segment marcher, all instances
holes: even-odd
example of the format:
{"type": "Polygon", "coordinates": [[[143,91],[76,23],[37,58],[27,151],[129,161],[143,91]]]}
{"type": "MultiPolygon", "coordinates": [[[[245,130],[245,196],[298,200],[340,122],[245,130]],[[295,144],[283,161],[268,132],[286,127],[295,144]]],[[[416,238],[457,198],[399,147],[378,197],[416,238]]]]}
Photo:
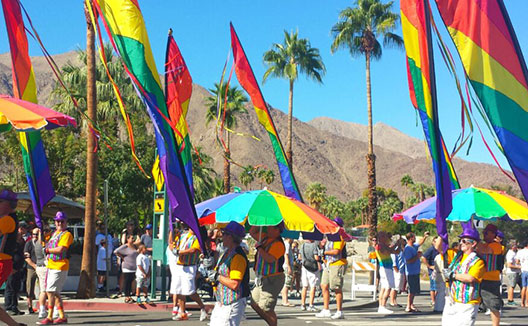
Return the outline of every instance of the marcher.
{"type": "Polygon", "coordinates": [[[392,310],[386,308],[386,304],[390,294],[391,289],[395,287],[395,283],[393,271],[393,262],[391,254],[397,254],[402,250],[397,242],[392,247],[390,241],[391,236],[387,233],[383,231],[379,231],[377,236],[378,242],[375,247],[376,255],[380,265],[380,288],[378,313],[383,314],[393,314],[392,310]]]}
{"type": "Polygon", "coordinates": [[[431,306],[434,307],[436,299],[437,291],[437,286],[434,273],[434,261],[436,257],[439,253],[435,248],[434,243],[439,236],[435,236],[432,241],[433,245],[427,249],[424,253],[422,257],[422,262],[426,265],[429,279],[430,281],[430,292],[431,306]]]}
{"type": "Polygon", "coordinates": [[[405,259],[406,267],[406,276],[409,287],[407,302],[407,305],[405,311],[408,312],[416,312],[420,311],[414,306],[414,296],[420,293],[420,259],[422,255],[421,251],[418,250],[420,246],[424,243],[425,239],[429,236],[429,232],[425,232],[423,237],[416,244],[416,237],[414,233],[410,232],[406,234],[407,243],[404,249],[403,254],[405,259]]]}
{"type": "Polygon", "coordinates": [[[62,324],[67,323],[67,319],[64,313],[63,304],[61,294],[62,289],[67,278],[69,267],[69,248],[73,242],[73,236],[67,229],[67,217],[62,211],[58,211],[54,219],[56,230],[46,245],[45,252],[48,258],[46,281],[46,291],[48,298],[48,316],[38,323],[42,325],[51,324],[62,324]],[[55,306],[60,317],[54,320],[52,318],[55,306]]]}
{"type": "Polygon", "coordinates": [[[38,278],[36,270],[37,270],[37,257],[35,249],[39,241],[39,228],[34,228],[31,232],[32,239],[25,244],[24,249],[24,253],[25,261],[27,265],[27,273],[26,282],[28,311],[29,315],[35,313],[33,306],[33,299],[35,299],[35,288],[36,282],[38,278]]]}
{"type": "MultiPolygon", "coordinates": [[[[347,265],[346,242],[340,237],[340,241],[327,241],[324,252],[325,262],[325,267],[323,270],[321,281],[321,286],[323,297],[323,309],[315,317],[323,318],[342,319],[344,318],[344,314],[342,310],[343,297],[342,288],[347,265]],[[336,298],[337,311],[333,316],[329,310],[330,294],[330,289],[334,291],[336,298]]],[[[344,221],[339,217],[334,220],[341,228],[344,224],[344,221]]]]}
{"type": "Polygon", "coordinates": [[[518,304],[514,302],[514,291],[516,286],[518,285],[522,292],[521,271],[521,267],[518,263],[517,259],[518,247],[517,242],[514,240],[510,242],[510,248],[507,253],[505,259],[505,274],[508,294],[507,295],[508,300],[507,305],[512,306],[518,306],[518,304]]]}
{"type": "Polygon", "coordinates": [[[106,249],[107,247],[107,243],[105,239],[104,238],[99,241],[97,259],[97,282],[98,280],[97,288],[98,292],[103,292],[104,290],[105,285],[106,281],[107,259],[106,255],[107,251],[106,249]]]}
{"type": "Polygon", "coordinates": [[[523,248],[518,251],[516,258],[516,265],[520,265],[522,290],[521,291],[521,307],[528,307],[528,240],[524,240],[522,243],[523,248]]]}
{"type": "Polygon", "coordinates": [[[249,285],[249,263],[245,253],[241,247],[240,244],[245,235],[244,227],[232,220],[225,228],[223,234],[223,242],[226,248],[226,251],[219,260],[215,268],[216,276],[215,306],[211,315],[211,326],[221,325],[238,326],[244,316],[247,302],[247,298],[250,294],[249,285]]]}
{"type": "MultiPolygon", "coordinates": [[[[6,189],[0,190],[0,287],[7,279],[13,269],[12,256],[15,250],[18,225],[18,220],[15,213],[15,209],[17,205],[17,195],[13,192],[6,189]]],[[[21,326],[26,324],[19,323],[14,320],[0,307],[0,320],[10,326],[21,326]]]]}
{"type": "Polygon", "coordinates": [[[294,257],[292,247],[293,239],[286,239],[284,242],[285,247],[284,262],[283,266],[285,278],[284,286],[282,290],[282,306],[289,307],[293,307],[296,305],[288,301],[290,300],[288,298],[289,291],[293,289],[293,285],[294,271],[293,267],[294,261],[294,257]]]}
{"type": "Polygon", "coordinates": [[[136,263],[137,267],[135,277],[136,275],[136,290],[137,304],[142,304],[140,292],[143,291],[145,303],[150,304],[150,299],[148,296],[148,290],[150,283],[151,270],[150,267],[150,257],[148,256],[147,247],[143,244],[138,245],[138,255],[136,259],[136,263]]]}
{"type": "Polygon", "coordinates": [[[477,247],[477,252],[483,259],[487,270],[483,276],[480,290],[484,307],[490,310],[491,314],[492,326],[498,326],[500,323],[500,311],[503,305],[502,297],[500,291],[501,284],[500,279],[502,267],[499,271],[497,264],[500,258],[499,256],[503,255],[503,246],[495,241],[498,229],[494,224],[488,224],[485,228],[483,232],[484,243],[480,243],[477,247]]]}
{"type": "Polygon", "coordinates": [[[317,311],[314,305],[315,295],[316,288],[319,286],[320,280],[320,276],[322,268],[319,253],[319,244],[311,240],[305,240],[301,247],[300,252],[302,258],[301,275],[302,290],[301,295],[301,310],[305,310],[313,312],[317,311]],[[310,288],[309,307],[305,305],[308,288],[310,288]]]}
{"type": "Polygon", "coordinates": [[[277,299],[284,285],[285,277],[283,267],[284,262],[285,246],[281,236],[282,226],[268,226],[265,233],[261,233],[254,228],[249,232],[254,237],[260,237],[257,233],[262,235],[261,241],[256,244],[255,271],[257,277],[255,281],[255,286],[251,294],[252,298],[251,303],[252,308],[271,326],[277,325],[277,317],[274,310],[276,305],[277,299]]]}
{"type": "MultiPolygon", "coordinates": [[[[403,306],[397,303],[397,295],[401,293],[405,290],[406,278],[405,260],[403,256],[403,249],[397,254],[391,254],[393,265],[394,283],[395,287],[391,289],[390,296],[390,307],[397,307],[401,308],[403,306]]],[[[406,243],[405,239],[399,237],[398,242],[400,248],[405,248],[406,243]]]]}
{"type": "Polygon", "coordinates": [[[460,236],[460,251],[454,259],[449,268],[444,270],[444,275],[445,279],[449,280],[449,296],[443,311],[442,320],[442,326],[451,326],[455,325],[462,326],[474,326],[478,311],[478,307],[481,300],[479,291],[482,279],[485,272],[485,267],[484,263],[477,255],[475,251],[480,239],[478,232],[473,229],[466,229],[460,236]]]}
{"type": "Polygon", "coordinates": [[[136,259],[138,255],[137,248],[134,242],[136,238],[134,234],[128,234],[126,237],[126,243],[119,247],[114,252],[122,261],[123,290],[125,298],[124,303],[135,303],[131,296],[132,294],[132,284],[135,278],[136,268],[136,259]]]}

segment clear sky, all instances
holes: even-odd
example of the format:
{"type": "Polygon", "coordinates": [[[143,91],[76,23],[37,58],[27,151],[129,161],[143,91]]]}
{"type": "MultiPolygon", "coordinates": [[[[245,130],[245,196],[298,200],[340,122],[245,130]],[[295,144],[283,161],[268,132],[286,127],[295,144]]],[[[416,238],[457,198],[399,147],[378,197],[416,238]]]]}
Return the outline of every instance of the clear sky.
{"type": "MultiPolygon", "coordinates": [[[[319,49],[327,69],[322,86],[301,76],[294,89],[294,115],[304,122],[320,116],[365,124],[367,120],[366,111],[365,58],[352,58],[345,49],[331,55],[330,46],[332,39],[330,29],[338,20],[338,14],[342,9],[354,5],[356,1],[344,0],[269,0],[265,1],[231,0],[214,1],[191,0],[138,0],[145,18],[152,47],[159,71],[163,68],[167,30],[173,28],[175,38],[189,67],[194,82],[208,88],[220,80],[221,71],[230,49],[229,22],[233,22],[257,77],[260,82],[266,68],[262,61],[262,55],[273,43],[282,42],[284,30],[298,30],[301,37],[310,39],[312,46],[319,49]]],[[[423,133],[409,99],[404,50],[384,49],[383,58],[371,65],[374,121],[390,125],[414,137],[423,138],[423,133]]],[[[85,47],[85,24],[82,0],[63,0],[47,1],[21,0],[26,7],[49,52],[53,54],[74,50],[79,47],[85,47]]],[[[448,147],[452,147],[461,130],[460,117],[460,105],[454,83],[438,55],[436,59],[440,125],[448,147]]],[[[528,0],[506,0],[505,2],[525,56],[528,55],[528,24],[526,18],[528,0]]],[[[286,80],[271,79],[261,86],[266,99],[272,106],[288,112],[288,84],[286,80]]],[[[461,150],[459,157],[473,161],[492,163],[491,157],[483,145],[475,128],[473,147],[468,157],[461,150]]],[[[9,51],[4,23],[0,23],[0,53],[9,51]]],[[[441,21],[435,13],[438,26],[444,34],[444,40],[451,44],[441,21]]],[[[42,55],[34,43],[30,43],[30,55],[42,55]]],[[[399,1],[394,2],[394,11],[399,13],[399,1]]],[[[501,164],[507,168],[506,159],[501,159],[501,164]]],[[[401,35],[401,26],[395,32],[401,35]]]]}

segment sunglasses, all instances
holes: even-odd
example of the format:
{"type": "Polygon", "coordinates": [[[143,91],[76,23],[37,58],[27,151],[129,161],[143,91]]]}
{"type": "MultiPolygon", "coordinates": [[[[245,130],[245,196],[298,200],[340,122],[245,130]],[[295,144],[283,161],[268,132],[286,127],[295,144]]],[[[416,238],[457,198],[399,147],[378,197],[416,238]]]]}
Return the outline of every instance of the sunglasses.
{"type": "Polygon", "coordinates": [[[38,233],[32,233],[32,236],[38,236],[38,233]]]}
{"type": "Polygon", "coordinates": [[[460,243],[467,244],[471,244],[475,243],[475,241],[471,239],[462,239],[461,238],[460,243]]]}

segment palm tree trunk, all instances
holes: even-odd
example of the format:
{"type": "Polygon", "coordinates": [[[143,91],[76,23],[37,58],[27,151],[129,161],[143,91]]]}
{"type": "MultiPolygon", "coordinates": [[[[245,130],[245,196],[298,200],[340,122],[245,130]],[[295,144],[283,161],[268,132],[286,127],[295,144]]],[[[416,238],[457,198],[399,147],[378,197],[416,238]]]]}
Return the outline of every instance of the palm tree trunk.
{"type": "Polygon", "coordinates": [[[368,120],[368,152],[366,157],[367,163],[368,185],[368,210],[369,234],[371,238],[377,235],[377,206],[376,185],[375,156],[373,148],[373,135],[372,112],[371,84],[370,73],[370,53],[366,52],[366,82],[367,98],[368,120]]]}
{"type": "Polygon", "coordinates": [[[229,149],[230,143],[230,137],[229,133],[225,132],[227,133],[227,148],[225,152],[224,165],[224,193],[226,194],[230,192],[230,163],[228,159],[229,157],[230,159],[230,147],[229,149]]]}
{"type": "MultiPolygon", "coordinates": [[[[91,298],[95,297],[95,260],[96,256],[95,249],[95,234],[96,200],[97,154],[94,150],[96,143],[95,136],[87,130],[87,157],[86,161],[87,167],[86,181],[85,224],[85,229],[81,267],[80,278],[77,291],[77,298],[91,298]]],[[[96,98],[95,75],[95,43],[94,32],[89,13],[85,7],[85,12],[87,27],[87,116],[95,123],[96,121],[96,98]]]]}
{"type": "Polygon", "coordinates": [[[291,170],[293,171],[292,159],[293,153],[292,149],[293,125],[293,97],[294,81],[290,79],[289,96],[289,106],[288,125],[287,146],[286,155],[287,161],[289,165],[291,170]]]}

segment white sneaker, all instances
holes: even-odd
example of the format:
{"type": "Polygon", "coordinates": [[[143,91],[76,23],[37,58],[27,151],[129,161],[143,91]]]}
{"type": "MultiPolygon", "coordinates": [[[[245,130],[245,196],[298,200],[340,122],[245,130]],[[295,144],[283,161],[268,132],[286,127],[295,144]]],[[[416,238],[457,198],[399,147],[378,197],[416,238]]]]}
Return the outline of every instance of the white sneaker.
{"type": "Polygon", "coordinates": [[[53,313],[53,320],[58,319],[60,317],[58,312],[59,311],[55,309],[53,313]]]}
{"type": "Polygon", "coordinates": [[[318,318],[328,318],[332,317],[332,315],[330,311],[331,310],[325,309],[324,309],[319,312],[320,313],[318,313],[314,315],[318,318]]]}
{"type": "Polygon", "coordinates": [[[307,310],[305,305],[301,305],[301,311],[306,311],[307,310]]]}
{"type": "Polygon", "coordinates": [[[490,315],[491,314],[491,310],[489,309],[487,309],[485,313],[485,315],[490,315]]]}
{"type": "Polygon", "coordinates": [[[393,312],[393,311],[388,309],[384,306],[379,306],[377,313],[380,314],[392,314],[393,312]]]}
{"type": "Polygon", "coordinates": [[[318,311],[317,308],[316,308],[312,305],[308,307],[307,310],[311,312],[316,312],[318,311]]]}
{"type": "Polygon", "coordinates": [[[38,316],[39,321],[41,319],[42,319],[46,318],[48,314],[47,310],[40,310],[38,316]]]}
{"type": "Polygon", "coordinates": [[[332,316],[331,318],[334,319],[344,319],[344,315],[343,312],[338,310],[339,311],[335,311],[337,312],[333,315],[332,316]]]}
{"type": "Polygon", "coordinates": [[[207,319],[208,315],[207,311],[205,309],[201,309],[200,316],[199,320],[201,321],[205,321],[203,320],[207,319]]]}

